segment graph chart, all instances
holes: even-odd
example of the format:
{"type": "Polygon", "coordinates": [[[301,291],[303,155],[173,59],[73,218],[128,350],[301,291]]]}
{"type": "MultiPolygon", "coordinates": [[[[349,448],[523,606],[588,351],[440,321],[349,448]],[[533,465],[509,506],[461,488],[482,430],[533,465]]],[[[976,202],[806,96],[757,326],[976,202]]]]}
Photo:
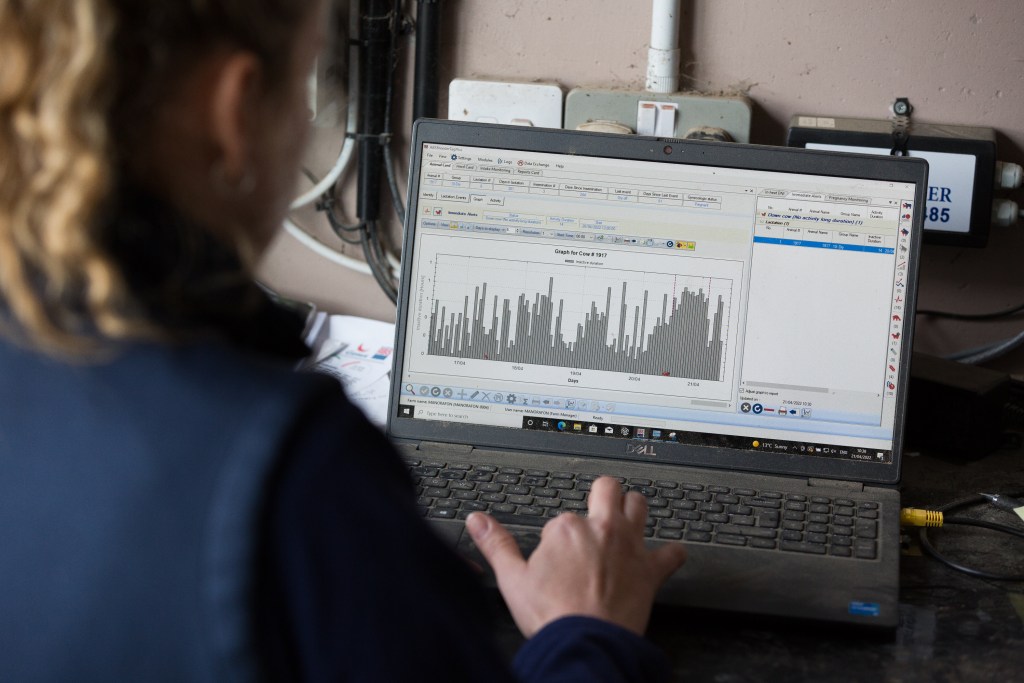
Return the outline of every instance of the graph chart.
{"type": "Polygon", "coordinates": [[[648,272],[447,254],[438,254],[435,261],[426,352],[429,356],[600,370],[640,375],[722,381],[729,329],[728,319],[735,283],[731,277],[648,272]]]}

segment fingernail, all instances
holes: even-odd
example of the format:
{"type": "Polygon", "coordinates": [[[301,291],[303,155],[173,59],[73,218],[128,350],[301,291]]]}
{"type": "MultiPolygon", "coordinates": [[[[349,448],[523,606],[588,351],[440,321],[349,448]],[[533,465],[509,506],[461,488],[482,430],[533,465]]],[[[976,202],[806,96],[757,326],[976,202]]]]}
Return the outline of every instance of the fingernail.
{"type": "Polygon", "coordinates": [[[473,512],[466,520],[466,526],[470,533],[476,538],[482,538],[487,534],[490,528],[490,522],[487,516],[477,512],[473,512]]]}

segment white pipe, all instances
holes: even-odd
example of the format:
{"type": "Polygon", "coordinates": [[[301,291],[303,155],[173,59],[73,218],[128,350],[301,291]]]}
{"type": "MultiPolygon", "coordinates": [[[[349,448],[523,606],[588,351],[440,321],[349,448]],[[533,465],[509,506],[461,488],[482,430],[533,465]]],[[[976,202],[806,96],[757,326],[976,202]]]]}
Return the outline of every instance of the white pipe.
{"type": "MultiPolygon", "coordinates": [[[[355,134],[357,130],[358,104],[358,96],[357,85],[359,77],[359,49],[354,45],[349,48],[348,105],[346,127],[346,136],[340,153],[335,164],[325,177],[312,188],[295,199],[290,206],[291,210],[299,209],[317,200],[336,183],[351,161],[355,146],[355,134]]],[[[359,2],[352,2],[350,6],[350,33],[359,23],[359,2]]]]}
{"type": "Polygon", "coordinates": [[[648,91],[659,93],[670,93],[678,91],[678,78],[680,58],[679,37],[681,0],[653,0],[650,47],[648,53],[648,61],[646,87],[648,91]]]}
{"type": "Polygon", "coordinates": [[[286,218],[283,224],[284,230],[301,244],[315,253],[337,264],[357,272],[367,275],[373,275],[369,267],[364,261],[349,257],[329,247],[301,229],[290,220],[286,218]]]}
{"type": "MultiPolygon", "coordinates": [[[[366,275],[372,275],[369,265],[364,261],[350,257],[334,249],[300,228],[287,217],[283,222],[283,229],[301,244],[315,253],[337,264],[366,275]]],[[[392,271],[392,275],[397,276],[401,269],[401,261],[390,253],[386,254],[388,264],[392,271]]]]}
{"type": "MultiPolygon", "coordinates": [[[[290,210],[297,210],[315,201],[331,188],[340,177],[350,162],[355,148],[354,139],[355,128],[354,123],[346,138],[338,158],[335,164],[327,175],[312,188],[295,199],[290,205],[290,210]]],[[[349,121],[356,120],[350,116],[349,121]]]]}

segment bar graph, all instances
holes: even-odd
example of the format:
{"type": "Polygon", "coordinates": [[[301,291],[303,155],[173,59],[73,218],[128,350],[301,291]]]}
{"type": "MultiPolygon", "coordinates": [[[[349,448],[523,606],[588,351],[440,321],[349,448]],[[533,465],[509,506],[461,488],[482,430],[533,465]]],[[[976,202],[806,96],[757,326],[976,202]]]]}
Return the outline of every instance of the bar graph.
{"type": "Polygon", "coordinates": [[[641,273],[597,267],[544,264],[492,258],[475,258],[438,254],[431,300],[426,354],[437,357],[598,370],[641,375],[723,381],[725,352],[728,342],[728,314],[735,284],[731,278],[689,275],[680,273],[641,273]]]}

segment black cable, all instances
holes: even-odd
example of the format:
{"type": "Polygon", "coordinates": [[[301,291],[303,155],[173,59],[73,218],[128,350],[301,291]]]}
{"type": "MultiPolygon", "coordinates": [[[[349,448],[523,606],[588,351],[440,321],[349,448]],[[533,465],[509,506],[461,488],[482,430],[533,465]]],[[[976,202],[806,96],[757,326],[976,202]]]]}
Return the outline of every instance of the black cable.
{"type": "MultiPolygon", "coordinates": [[[[943,512],[943,525],[955,525],[980,527],[1024,538],[1024,532],[1006,525],[965,517],[945,517],[946,513],[982,503],[989,504],[989,500],[979,495],[974,495],[937,508],[937,512],[943,512]]],[[[921,527],[919,537],[922,546],[927,553],[937,560],[955,570],[980,578],[1003,581],[1024,581],[1024,574],[1017,574],[1013,575],[992,573],[967,566],[954,561],[939,552],[932,543],[928,535],[928,527],[921,527]]],[[[1009,494],[1012,498],[1024,495],[1021,491],[1009,494]]]]}
{"type": "Polygon", "coordinates": [[[942,318],[956,320],[978,321],[989,320],[1012,316],[1018,313],[1024,312],[1024,303],[1001,311],[975,314],[933,310],[927,309],[921,309],[917,310],[917,315],[925,315],[937,318],[942,318]]]}
{"type": "Polygon", "coordinates": [[[392,199],[395,211],[399,219],[400,224],[404,226],[406,218],[406,209],[400,196],[393,163],[390,144],[388,141],[385,145],[385,167],[388,184],[392,199]]]}
{"type": "Polygon", "coordinates": [[[374,245],[376,238],[376,224],[370,221],[361,235],[362,245],[367,262],[373,276],[383,291],[393,303],[397,303],[397,290],[387,273],[388,266],[385,259],[383,265],[380,259],[381,255],[374,245]]]}
{"type": "Polygon", "coordinates": [[[397,303],[397,286],[391,275],[391,269],[381,235],[377,231],[377,224],[375,223],[368,226],[367,233],[373,261],[376,265],[381,278],[386,282],[385,293],[393,303],[397,303]]]}
{"type": "Polygon", "coordinates": [[[962,353],[956,355],[954,359],[962,363],[976,365],[983,364],[1004,356],[1020,347],[1024,346],[1024,330],[1011,338],[995,343],[974,351],[966,355],[962,353]]]}
{"type": "Polygon", "coordinates": [[[439,0],[418,0],[416,20],[416,51],[413,102],[413,121],[422,118],[436,118],[438,114],[439,89],[439,57],[441,16],[439,0]]]}
{"type": "Polygon", "coordinates": [[[397,63],[397,37],[400,30],[402,0],[395,0],[393,10],[393,18],[392,37],[390,49],[390,58],[391,66],[388,73],[384,113],[384,134],[382,138],[383,156],[389,191],[391,195],[394,208],[400,222],[404,227],[405,219],[405,209],[399,191],[394,169],[391,145],[391,118],[394,89],[394,74],[397,63]]]}
{"type": "Polygon", "coordinates": [[[357,181],[357,215],[361,221],[368,223],[378,220],[380,212],[381,156],[384,150],[380,137],[389,133],[385,128],[387,85],[393,68],[394,12],[389,0],[364,0],[361,19],[360,42],[362,47],[360,64],[361,74],[359,93],[360,105],[357,181]]]}
{"type": "Polygon", "coordinates": [[[341,222],[334,213],[333,208],[335,201],[334,197],[328,191],[317,205],[317,209],[324,212],[333,231],[345,243],[361,246],[367,263],[374,278],[393,304],[397,302],[397,289],[389,274],[390,267],[383,249],[377,229],[377,222],[362,222],[351,225],[347,225],[341,222]],[[350,237],[350,233],[358,233],[358,237],[350,237]]]}
{"type": "Polygon", "coordinates": [[[360,125],[358,138],[357,199],[357,215],[362,226],[359,238],[367,265],[378,284],[392,302],[397,302],[397,288],[393,281],[378,229],[382,156],[389,153],[390,104],[392,97],[397,35],[401,13],[401,0],[365,0],[361,16],[360,42],[361,46],[360,125]]]}
{"type": "Polygon", "coordinates": [[[344,242],[348,244],[357,245],[361,245],[361,238],[349,236],[353,233],[365,231],[365,223],[361,222],[356,224],[345,224],[338,218],[334,212],[335,199],[330,190],[323,195],[316,205],[316,209],[325,213],[329,224],[336,236],[344,242]]]}

